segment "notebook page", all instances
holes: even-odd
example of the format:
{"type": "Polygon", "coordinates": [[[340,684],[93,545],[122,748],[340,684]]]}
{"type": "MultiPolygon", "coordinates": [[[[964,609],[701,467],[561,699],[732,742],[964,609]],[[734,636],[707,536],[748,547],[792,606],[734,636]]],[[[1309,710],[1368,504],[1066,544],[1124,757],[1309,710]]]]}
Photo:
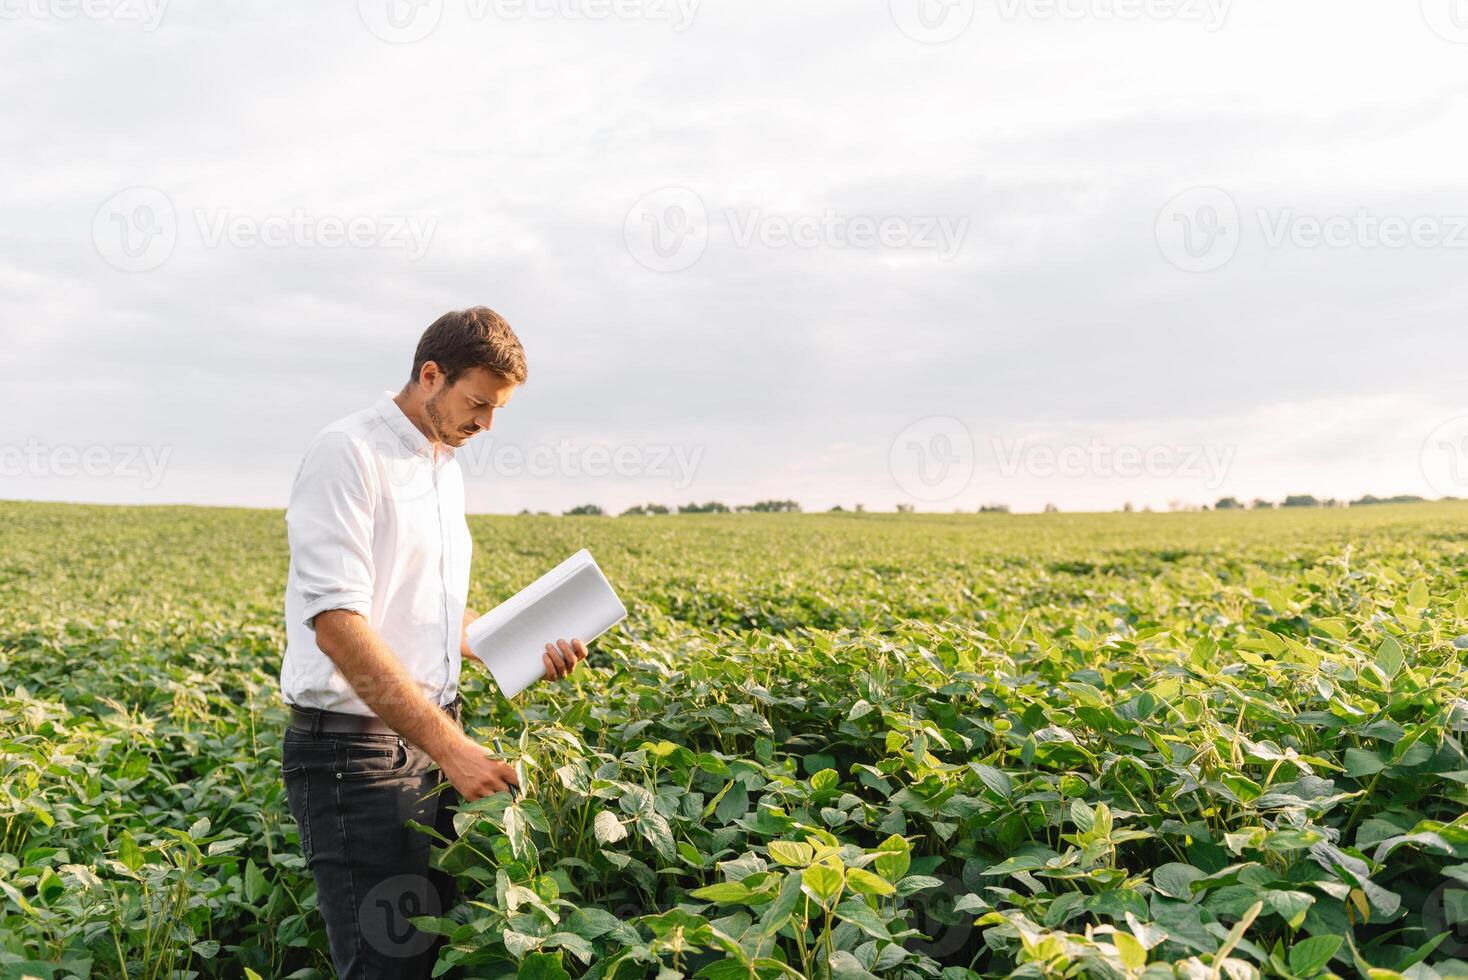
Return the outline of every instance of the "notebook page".
{"type": "Polygon", "coordinates": [[[626,617],[626,609],[588,552],[582,551],[471,625],[468,632],[470,648],[485,663],[505,697],[513,697],[544,676],[543,654],[547,643],[575,637],[589,643],[626,617]]]}

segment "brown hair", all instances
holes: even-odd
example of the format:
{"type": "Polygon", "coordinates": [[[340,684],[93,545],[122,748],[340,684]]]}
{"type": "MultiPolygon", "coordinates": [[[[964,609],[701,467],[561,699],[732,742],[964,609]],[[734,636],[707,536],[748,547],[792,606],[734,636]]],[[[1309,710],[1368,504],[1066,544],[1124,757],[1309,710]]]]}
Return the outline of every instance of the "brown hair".
{"type": "Polygon", "coordinates": [[[499,314],[483,305],[463,310],[446,313],[429,326],[420,339],[415,353],[410,383],[417,383],[425,362],[434,361],[445,375],[446,382],[452,384],[464,371],[478,367],[517,384],[523,384],[527,376],[526,358],[522,345],[510,326],[499,314]]]}

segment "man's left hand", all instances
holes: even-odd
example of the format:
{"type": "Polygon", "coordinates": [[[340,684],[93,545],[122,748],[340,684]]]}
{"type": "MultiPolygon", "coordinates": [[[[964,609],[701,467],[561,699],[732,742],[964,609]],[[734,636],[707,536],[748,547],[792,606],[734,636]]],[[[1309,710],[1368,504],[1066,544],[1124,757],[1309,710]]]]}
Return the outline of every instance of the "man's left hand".
{"type": "Polygon", "coordinates": [[[573,638],[569,642],[563,639],[547,644],[543,656],[546,680],[560,680],[570,675],[577,665],[587,657],[587,649],[580,639],[573,638]]]}
{"type": "Polygon", "coordinates": [[[475,654],[468,643],[467,634],[467,626],[479,617],[471,610],[466,609],[463,622],[464,630],[461,636],[461,658],[481,662],[479,657],[475,654]]]}

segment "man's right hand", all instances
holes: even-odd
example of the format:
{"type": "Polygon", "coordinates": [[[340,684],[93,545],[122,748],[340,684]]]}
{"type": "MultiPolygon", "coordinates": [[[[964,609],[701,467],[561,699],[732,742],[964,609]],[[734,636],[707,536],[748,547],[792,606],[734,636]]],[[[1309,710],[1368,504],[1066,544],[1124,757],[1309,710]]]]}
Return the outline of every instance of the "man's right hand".
{"type": "Polygon", "coordinates": [[[518,789],[520,779],[513,767],[504,762],[490,757],[487,750],[466,737],[449,758],[439,761],[440,767],[455,788],[466,802],[472,802],[495,793],[507,791],[512,785],[518,789]]]}
{"type": "Polygon", "coordinates": [[[318,647],[327,655],[370,709],[402,737],[426,751],[467,802],[518,786],[518,777],[512,767],[490,757],[486,749],[474,743],[438,705],[430,702],[389,648],[358,612],[337,608],[319,614],[315,621],[318,647]]]}

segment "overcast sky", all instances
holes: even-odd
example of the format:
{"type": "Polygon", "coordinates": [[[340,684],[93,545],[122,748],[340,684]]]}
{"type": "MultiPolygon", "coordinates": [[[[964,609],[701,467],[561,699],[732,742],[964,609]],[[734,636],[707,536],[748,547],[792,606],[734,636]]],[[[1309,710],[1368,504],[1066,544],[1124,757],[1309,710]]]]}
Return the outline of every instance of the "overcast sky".
{"type": "Polygon", "coordinates": [[[509,318],[527,347],[531,381],[464,455],[471,512],[794,497],[806,507],[949,510],[1002,501],[1018,509],[1101,509],[1295,493],[1468,495],[1468,184],[1468,2],[1449,0],[376,0],[323,3],[130,0],[0,0],[0,364],[8,381],[0,427],[0,497],[283,506],[302,451],[318,429],[404,383],[418,333],[445,310],[485,303],[509,318]]]}

